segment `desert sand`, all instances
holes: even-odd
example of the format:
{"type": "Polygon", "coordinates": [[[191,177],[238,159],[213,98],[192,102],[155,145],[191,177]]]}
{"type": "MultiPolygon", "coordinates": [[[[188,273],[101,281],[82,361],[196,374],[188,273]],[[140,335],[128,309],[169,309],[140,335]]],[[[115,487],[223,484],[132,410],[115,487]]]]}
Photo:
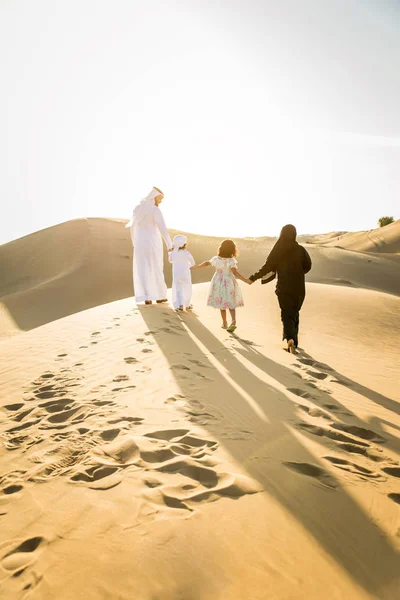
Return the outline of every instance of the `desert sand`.
{"type": "MultiPolygon", "coordinates": [[[[219,314],[205,305],[212,269],[194,272],[194,313],[176,314],[169,305],[136,306],[132,297],[131,246],[124,220],[81,219],[52,227],[0,247],[1,287],[0,338],[0,597],[5,599],[86,600],[287,600],[291,599],[396,600],[400,597],[400,388],[400,283],[399,268],[400,220],[381,231],[304,237],[314,265],[307,279],[307,296],[301,316],[300,352],[293,356],[282,350],[280,317],[273,285],[242,285],[246,306],[238,313],[238,329],[232,336],[220,328],[219,314]]],[[[260,267],[274,242],[273,238],[238,240],[240,270],[247,276],[260,267]]],[[[214,256],[219,239],[189,234],[190,249],[198,262],[214,256]]],[[[170,265],[164,268],[170,285],[170,265]]]]}

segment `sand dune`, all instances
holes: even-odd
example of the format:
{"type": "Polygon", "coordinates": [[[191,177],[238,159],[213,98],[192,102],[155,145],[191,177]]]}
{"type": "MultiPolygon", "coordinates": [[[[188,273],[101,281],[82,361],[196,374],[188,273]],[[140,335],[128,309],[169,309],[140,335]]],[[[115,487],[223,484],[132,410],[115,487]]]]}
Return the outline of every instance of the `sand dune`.
{"type": "Polygon", "coordinates": [[[400,220],[398,220],[387,226],[368,231],[352,232],[333,232],[328,234],[309,236],[302,236],[303,241],[309,240],[313,243],[320,244],[327,246],[335,247],[362,252],[382,253],[386,254],[393,253],[400,254],[400,220]]]}
{"type": "Polygon", "coordinates": [[[208,284],[195,285],[195,314],[176,315],[168,306],[136,307],[131,298],[90,309],[0,342],[1,361],[0,456],[0,589],[4,598],[63,599],[139,598],[145,600],[275,598],[303,599],[338,598],[395,600],[400,596],[399,488],[400,397],[397,383],[400,364],[398,349],[400,298],[376,291],[310,283],[302,318],[301,344],[306,350],[293,357],[281,351],[279,315],[272,286],[243,286],[246,306],[240,311],[238,335],[230,336],[220,328],[218,314],[205,306],[208,284]]]}
{"type": "MultiPolygon", "coordinates": [[[[399,336],[400,294],[397,262],[383,256],[309,244],[313,261],[301,323],[300,351],[295,357],[282,350],[279,313],[273,286],[243,286],[245,308],[239,311],[239,328],[233,336],[221,329],[217,312],[205,306],[211,272],[203,271],[194,288],[194,314],[178,314],[166,305],[136,306],[131,297],[131,244],[122,220],[90,219],[66,223],[2,246],[2,325],[0,385],[0,596],[9,599],[56,600],[119,598],[147,600],[235,600],[293,599],[396,600],[400,597],[400,449],[399,336]]],[[[274,239],[240,239],[240,269],[247,274],[260,267],[274,239]]],[[[191,249],[198,262],[213,255],[220,239],[189,235],[191,249]]]]}
{"type": "MultiPolygon", "coordinates": [[[[88,308],[131,296],[133,291],[132,282],[132,250],[129,233],[125,226],[126,221],[106,219],[80,219],[49,228],[4,245],[0,247],[0,261],[2,276],[0,284],[0,335],[9,335],[20,330],[28,330],[88,308]]],[[[313,262],[313,269],[308,277],[308,281],[370,288],[393,294],[400,294],[400,279],[398,275],[398,264],[384,256],[368,255],[332,247],[336,241],[321,245],[313,243],[308,246],[313,262]]],[[[237,240],[240,251],[239,266],[244,274],[251,274],[262,265],[274,242],[273,238],[244,239],[237,240]]],[[[208,259],[215,254],[221,238],[187,234],[191,251],[198,262],[208,259]]],[[[388,231],[387,240],[392,240],[392,248],[400,242],[400,221],[383,229],[388,231]]],[[[194,273],[193,282],[198,283],[207,281],[211,274],[205,270],[194,273]]],[[[171,286],[171,269],[166,260],[165,269],[167,284],[171,286]]],[[[345,234],[356,236],[360,234],[345,234]]]]}

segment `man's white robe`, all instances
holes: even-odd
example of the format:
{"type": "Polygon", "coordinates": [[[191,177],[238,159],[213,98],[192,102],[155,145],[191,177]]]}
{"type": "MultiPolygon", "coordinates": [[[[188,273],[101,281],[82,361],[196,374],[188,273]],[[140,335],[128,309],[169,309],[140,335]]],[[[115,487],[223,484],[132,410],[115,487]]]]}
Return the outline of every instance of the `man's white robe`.
{"type": "Polygon", "coordinates": [[[131,236],[134,249],[133,258],[133,270],[134,292],[136,302],[160,300],[166,298],[167,290],[163,270],[163,255],[162,236],[168,249],[172,247],[172,241],[169,234],[161,210],[154,203],[154,199],[149,198],[142,202],[138,214],[134,214],[131,229],[131,236]]]}

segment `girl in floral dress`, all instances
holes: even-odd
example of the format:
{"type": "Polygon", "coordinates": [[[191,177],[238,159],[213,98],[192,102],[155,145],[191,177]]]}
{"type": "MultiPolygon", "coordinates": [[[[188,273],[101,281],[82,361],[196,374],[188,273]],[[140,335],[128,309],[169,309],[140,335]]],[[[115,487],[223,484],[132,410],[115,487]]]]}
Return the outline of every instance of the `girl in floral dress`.
{"type": "Polygon", "coordinates": [[[207,305],[215,308],[220,309],[222,320],[222,328],[232,333],[236,328],[236,308],[244,305],[242,293],[236,278],[240,279],[246,283],[250,284],[250,281],[241,275],[238,271],[236,257],[238,253],[235,243],[231,240],[224,240],[218,250],[218,255],[196,266],[192,267],[192,270],[202,268],[209,266],[214,266],[216,270],[211,282],[207,305]],[[227,322],[227,310],[229,310],[231,317],[231,323],[229,328],[227,322]]]}

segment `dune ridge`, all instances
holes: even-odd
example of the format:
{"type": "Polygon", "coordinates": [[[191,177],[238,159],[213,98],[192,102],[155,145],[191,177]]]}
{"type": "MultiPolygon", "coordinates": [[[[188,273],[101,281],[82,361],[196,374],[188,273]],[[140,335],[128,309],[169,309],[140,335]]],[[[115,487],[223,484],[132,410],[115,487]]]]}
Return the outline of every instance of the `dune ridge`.
{"type": "Polygon", "coordinates": [[[400,254],[400,219],[396,221],[386,226],[377,228],[369,231],[351,232],[334,232],[327,234],[306,236],[306,235],[301,236],[303,241],[310,240],[311,242],[326,246],[335,247],[361,252],[370,252],[382,254],[400,254]]]}
{"type": "MultiPolygon", "coordinates": [[[[0,246],[0,265],[2,274],[0,292],[0,335],[11,335],[21,330],[26,331],[82,310],[131,296],[133,292],[132,275],[132,249],[129,232],[125,227],[126,221],[118,219],[79,219],[52,227],[0,246]]],[[[307,281],[369,288],[400,295],[400,281],[395,256],[365,253],[365,247],[354,240],[366,239],[367,233],[347,234],[334,238],[318,236],[307,246],[313,261],[313,267],[307,281]],[[361,252],[349,252],[342,248],[334,247],[343,239],[350,249],[356,245],[361,252]]],[[[239,266],[244,274],[250,274],[262,265],[274,242],[274,238],[238,238],[237,243],[240,251],[239,266]]],[[[214,256],[222,238],[197,235],[188,233],[189,245],[197,263],[214,256]]],[[[369,232],[368,240],[374,235],[386,240],[382,250],[396,249],[400,239],[400,220],[380,230],[369,232]]],[[[211,273],[206,270],[193,273],[194,284],[208,281],[211,273]]],[[[167,285],[171,286],[171,269],[165,255],[165,270],[167,285]]],[[[302,236],[301,241],[306,240],[312,236],[302,236]]]]}

